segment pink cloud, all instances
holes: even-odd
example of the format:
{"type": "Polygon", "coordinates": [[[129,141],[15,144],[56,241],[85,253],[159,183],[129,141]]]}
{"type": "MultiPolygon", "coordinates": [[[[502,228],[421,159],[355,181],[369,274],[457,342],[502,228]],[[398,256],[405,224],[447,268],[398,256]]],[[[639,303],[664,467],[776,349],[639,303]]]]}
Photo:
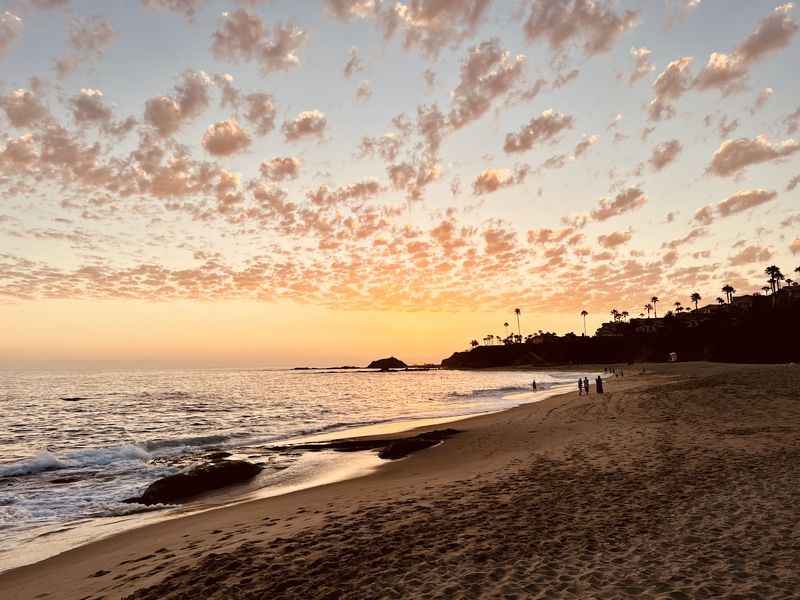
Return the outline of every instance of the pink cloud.
{"type": "Polygon", "coordinates": [[[247,148],[251,143],[251,139],[234,118],[212,124],[205,133],[202,140],[202,145],[208,153],[217,156],[227,156],[239,153],[247,148]]]}
{"type": "Polygon", "coordinates": [[[21,34],[23,27],[23,22],[21,18],[10,12],[6,11],[0,14],[0,58],[7,54],[10,48],[15,42],[21,34]]]}
{"type": "Polygon", "coordinates": [[[534,118],[517,133],[507,133],[503,149],[508,153],[517,153],[529,151],[535,144],[552,140],[562,131],[573,127],[573,117],[558,112],[551,109],[544,112],[538,117],[534,118]]]}
{"type": "Polygon", "coordinates": [[[740,252],[730,258],[730,266],[740,266],[755,263],[762,263],[768,261],[772,258],[772,253],[766,248],[755,245],[750,245],[741,250],[740,252]]]}
{"type": "Polygon", "coordinates": [[[615,248],[626,243],[632,239],[632,233],[629,231],[623,231],[619,232],[613,232],[609,234],[598,236],[597,241],[603,247],[609,249],[615,248]]]}
{"type": "Polygon", "coordinates": [[[260,169],[261,175],[269,181],[276,182],[286,179],[297,179],[301,163],[300,159],[293,157],[276,157],[268,161],[261,162],[260,169]]]}
{"type": "Polygon", "coordinates": [[[300,112],[294,119],[284,122],[282,129],[286,142],[296,141],[309,137],[313,137],[322,138],[327,126],[327,120],[324,114],[316,110],[300,112]]]}
{"type": "Polygon", "coordinates": [[[5,113],[8,120],[13,127],[20,128],[29,127],[46,119],[49,115],[47,110],[34,92],[22,89],[18,89],[10,92],[0,98],[0,107],[5,113]]]}
{"type": "Polygon", "coordinates": [[[529,13],[523,27],[525,35],[529,41],[545,40],[556,52],[561,52],[570,44],[582,43],[582,50],[587,57],[610,51],[617,38],[638,23],[639,12],[628,10],[621,14],[615,12],[611,3],[604,0],[531,0],[529,4],[529,13]]]}
{"type": "Polygon", "coordinates": [[[144,121],[152,126],[163,136],[168,136],[176,132],[183,123],[200,115],[208,106],[210,101],[209,90],[212,85],[212,81],[204,72],[188,70],[183,73],[179,82],[176,86],[174,96],[162,96],[150,99],[145,103],[144,121]]]}
{"type": "Polygon", "coordinates": [[[72,21],[69,39],[70,52],[65,56],[56,60],[55,64],[57,76],[63,78],[69,75],[79,66],[87,62],[92,62],[100,59],[116,38],[116,34],[110,22],[106,19],[98,17],[94,17],[87,19],[76,19],[72,21]]]}
{"type": "Polygon", "coordinates": [[[641,47],[637,48],[631,48],[630,53],[635,63],[634,69],[629,78],[629,83],[633,84],[640,80],[655,70],[655,66],[650,62],[651,50],[645,47],[641,47]]]}
{"type": "Polygon", "coordinates": [[[738,192],[714,206],[707,206],[700,209],[695,213],[694,219],[704,225],[712,224],[714,218],[714,213],[723,218],[745,211],[770,201],[774,200],[777,196],[777,192],[760,189],[744,190],[738,192]]]}
{"type": "Polygon", "coordinates": [[[653,150],[652,154],[648,162],[655,171],[661,171],[676,159],[683,150],[682,144],[677,140],[671,140],[657,145],[653,150]]]}
{"type": "Polygon", "coordinates": [[[188,19],[192,19],[198,10],[204,5],[206,0],[141,0],[146,7],[165,9],[182,15],[188,19]]]}
{"type": "Polygon", "coordinates": [[[646,204],[647,199],[643,192],[638,188],[632,187],[621,192],[612,200],[605,198],[601,199],[598,208],[591,211],[591,217],[596,221],[603,221],[619,215],[639,209],[646,204]]]}
{"type": "Polygon", "coordinates": [[[654,97],[648,105],[649,119],[657,121],[673,118],[675,114],[673,102],[678,99],[691,88],[692,82],[690,68],[693,61],[693,57],[685,57],[672,61],[658,77],[653,85],[654,97]]]}
{"type": "Polygon", "coordinates": [[[728,177],[737,174],[752,165],[779,160],[787,157],[800,150],[800,142],[793,139],[789,139],[782,142],[772,143],[764,134],[753,139],[743,138],[725,141],[714,154],[706,172],[721,177],[728,177]]]}

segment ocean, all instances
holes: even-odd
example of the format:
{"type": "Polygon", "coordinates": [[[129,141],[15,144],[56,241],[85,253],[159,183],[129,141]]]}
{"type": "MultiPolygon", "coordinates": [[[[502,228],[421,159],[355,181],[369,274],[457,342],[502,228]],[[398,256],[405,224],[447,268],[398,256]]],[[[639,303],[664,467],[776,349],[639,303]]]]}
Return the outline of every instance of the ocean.
{"type": "Polygon", "coordinates": [[[407,371],[383,373],[369,370],[177,369],[167,370],[0,370],[0,570],[17,566],[170,513],[170,509],[123,503],[124,499],[139,495],[150,482],[202,462],[209,452],[220,450],[267,466],[247,492],[268,495],[355,474],[355,469],[373,467],[381,461],[373,454],[357,457],[350,454],[324,453],[310,457],[297,452],[275,452],[268,447],[323,434],[338,436],[390,427],[408,429],[429,420],[496,411],[542,398],[563,387],[573,388],[579,373],[530,371],[407,371]],[[538,393],[531,393],[531,380],[537,380],[538,393]]]}

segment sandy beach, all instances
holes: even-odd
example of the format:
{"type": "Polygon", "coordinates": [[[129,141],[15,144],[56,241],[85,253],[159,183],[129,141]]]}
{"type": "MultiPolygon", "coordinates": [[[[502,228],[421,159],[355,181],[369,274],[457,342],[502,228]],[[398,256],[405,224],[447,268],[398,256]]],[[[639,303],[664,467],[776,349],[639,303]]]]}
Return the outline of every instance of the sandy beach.
{"type": "Polygon", "coordinates": [[[608,380],[604,396],[578,397],[577,391],[499,413],[462,420],[454,426],[463,432],[437,446],[387,464],[368,476],[172,520],[130,531],[0,575],[0,598],[74,599],[403,598],[797,598],[800,581],[800,367],[691,363],[626,369],[624,378],[608,380]]]}

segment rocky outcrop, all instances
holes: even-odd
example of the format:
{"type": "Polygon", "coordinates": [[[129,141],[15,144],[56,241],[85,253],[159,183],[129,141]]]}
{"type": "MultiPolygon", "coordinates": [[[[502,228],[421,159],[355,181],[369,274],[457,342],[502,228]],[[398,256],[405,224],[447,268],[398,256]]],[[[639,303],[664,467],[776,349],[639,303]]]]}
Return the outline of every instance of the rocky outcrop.
{"type": "Polygon", "coordinates": [[[262,466],[245,461],[229,460],[219,460],[219,461],[199,466],[188,471],[160,479],[149,485],[141,496],[125,500],[126,503],[135,503],[147,505],[181,503],[197,495],[232,485],[249,481],[261,472],[262,466]]]}
{"type": "Polygon", "coordinates": [[[384,370],[399,369],[407,369],[407,364],[393,356],[392,357],[375,360],[370,363],[367,368],[384,370]]]}

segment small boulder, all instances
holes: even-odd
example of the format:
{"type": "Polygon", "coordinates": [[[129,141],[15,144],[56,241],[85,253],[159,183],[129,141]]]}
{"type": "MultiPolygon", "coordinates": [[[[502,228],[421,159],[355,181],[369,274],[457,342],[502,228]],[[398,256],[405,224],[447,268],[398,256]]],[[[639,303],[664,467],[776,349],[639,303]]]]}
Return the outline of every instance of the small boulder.
{"type": "Polygon", "coordinates": [[[392,357],[375,360],[370,363],[367,368],[374,369],[388,370],[393,369],[407,369],[407,364],[393,356],[392,357]]]}
{"type": "Polygon", "coordinates": [[[231,460],[222,460],[198,466],[186,472],[166,477],[158,480],[149,485],[140,497],[127,499],[125,503],[135,503],[147,505],[180,503],[200,494],[232,485],[248,481],[257,475],[262,470],[262,466],[245,461],[231,460]]]}

